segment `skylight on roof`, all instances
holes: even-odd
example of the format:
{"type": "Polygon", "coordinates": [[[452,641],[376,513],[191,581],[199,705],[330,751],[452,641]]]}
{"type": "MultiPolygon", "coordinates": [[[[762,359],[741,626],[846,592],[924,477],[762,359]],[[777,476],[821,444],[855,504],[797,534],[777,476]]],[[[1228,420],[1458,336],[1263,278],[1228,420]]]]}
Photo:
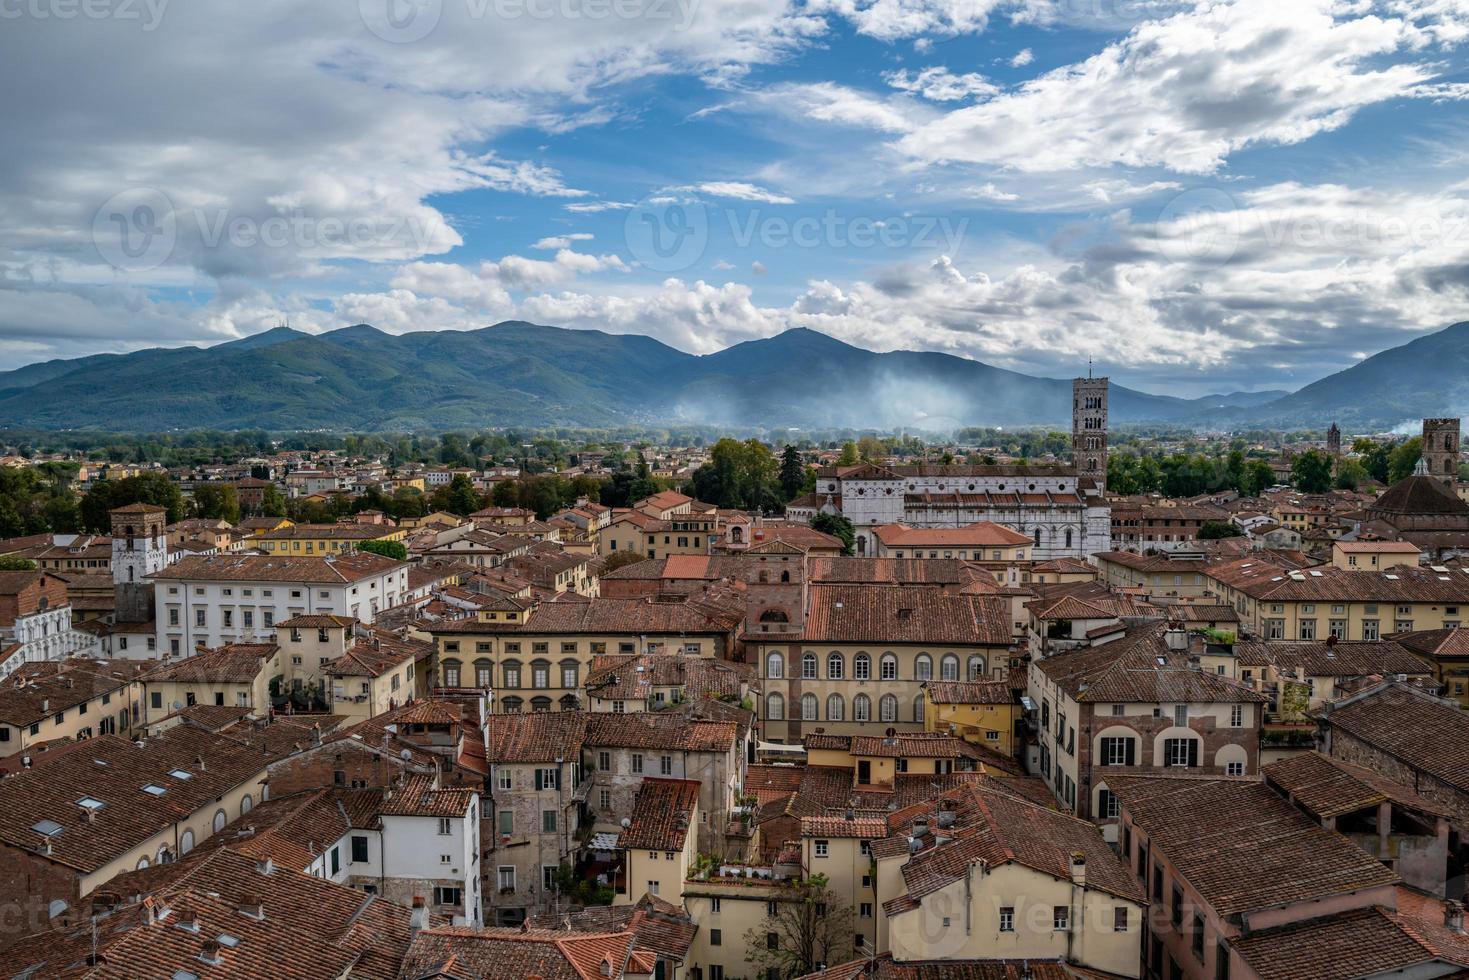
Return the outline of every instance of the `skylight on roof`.
{"type": "Polygon", "coordinates": [[[143,785],[143,791],[155,796],[161,796],[168,792],[166,788],[152,784],[143,785]]]}
{"type": "Polygon", "coordinates": [[[1392,574],[1385,574],[1385,578],[1389,580],[1398,580],[1399,576],[1392,574]]]}
{"type": "Polygon", "coordinates": [[[183,780],[189,780],[193,778],[193,774],[187,771],[179,769],[174,769],[169,772],[169,775],[176,779],[183,780]]]}
{"type": "Polygon", "coordinates": [[[89,810],[94,811],[98,810],[105,806],[104,802],[88,796],[84,796],[77,801],[77,805],[89,810]]]}
{"type": "Polygon", "coordinates": [[[49,819],[43,819],[32,825],[31,829],[40,834],[47,837],[52,837],[62,832],[63,828],[61,824],[49,819]]]}
{"type": "Polygon", "coordinates": [[[229,934],[220,934],[217,939],[221,946],[229,948],[234,948],[238,946],[240,942],[239,938],[229,934]]]}

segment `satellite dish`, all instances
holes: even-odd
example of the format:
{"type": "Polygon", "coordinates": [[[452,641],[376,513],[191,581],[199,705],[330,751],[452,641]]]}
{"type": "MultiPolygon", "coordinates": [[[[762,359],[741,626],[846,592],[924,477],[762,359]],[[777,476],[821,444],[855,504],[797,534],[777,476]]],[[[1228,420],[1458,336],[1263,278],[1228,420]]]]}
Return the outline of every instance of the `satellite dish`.
{"type": "Polygon", "coordinates": [[[175,710],[180,710],[183,706],[181,702],[176,699],[172,704],[172,708],[175,710]]]}
{"type": "Polygon", "coordinates": [[[406,761],[411,761],[412,757],[411,751],[405,748],[400,753],[400,758],[406,761]]]}
{"type": "Polygon", "coordinates": [[[620,824],[623,829],[629,828],[631,824],[630,818],[625,817],[621,820],[620,824]]]}
{"type": "Polygon", "coordinates": [[[895,728],[889,727],[885,733],[885,737],[890,738],[895,737],[897,733],[895,728]]]}

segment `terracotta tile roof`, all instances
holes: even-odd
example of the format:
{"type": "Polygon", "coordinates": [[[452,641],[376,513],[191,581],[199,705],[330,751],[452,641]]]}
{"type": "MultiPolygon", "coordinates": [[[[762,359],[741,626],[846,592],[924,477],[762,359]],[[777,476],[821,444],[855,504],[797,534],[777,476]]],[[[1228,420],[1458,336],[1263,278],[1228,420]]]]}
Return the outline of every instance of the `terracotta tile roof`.
{"type": "Polygon", "coordinates": [[[527,924],[531,930],[570,930],[575,932],[602,933],[633,932],[633,950],[647,951],[667,959],[685,961],[698,927],[683,909],[651,894],[646,894],[634,904],[616,906],[589,906],[581,910],[568,913],[539,913],[528,916],[527,924]]]}
{"type": "MultiPolygon", "coordinates": [[[[1394,919],[1391,913],[1381,907],[1369,907],[1317,918],[1232,939],[1229,945],[1262,980],[1349,980],[1360,977],[1405,972],[1434,960],[1436,955],[1394,919]]],[[[1469,965],[1469,955],[1459,959],[1459,965],[1469,965]]]]}
{"type": "Polygon", "coordinates": [[[102,695],[125,691],[130,684],[153,665],[150,661],[106,661],[83,658],[70,658],[66,660],[23,664],[0,684],[0,721],[19,727],[42,721],[51,716],[102,695]]]}
{"type": "Polygon", "coordinates": [[[889,952],[871,959],[863,958],[803,976],[798,980],[1072,980],[1081,975],[1062,963],[1039,960],[943,960],[894,962],[889,952]]]}
{"type": "MultiPolygon", "coordinates": [[[[1139,903],[1145,899],[1130,870],[1115,856],[1094,825],[995,789],[963,784],[925,802],[890,815],[888,822],[893,835],[912,836],[916,817],[926,818],[930,832],[920,837],[924,847],[910,857],[901,870],[906,890],[904,895],[883,904],[892,915],[916,908],[919,900],[962,877],[976,860],[984,860],[991,868],[1014,862],[1062,881],[1070,881],[1072,855],[1079,852],[1086,856],[1088,886],[1139,903]],[[936,832],[940,810],[952,810],[955,819],[943,831],[943,841],[936,832]]],[[[988,785],[1004,784],[1002,779],[988,785]]]]}
{"type": "Polygon", "coordinates": [[[1027,608],[1037,620],[1083,620],[1116,618],[1111,611],[1077,596],[1071,595],[1064,595],[1054,601],[1042,599],[1025,604],[1027,608]]]}
{"type": "Polygon", "coordinates": [[[1204,574],[1257,600],[1329,603],[1365,602],[1372,603],[1421,603],[1426,602],[1469,603],[1469,569],[1453,569],[1440,573],[1431,567],[1399,566],[1380,571],[1354,571],[1327,566],[1294,573],[1280,566],[1250,560],[1209,567],[1204,574]]]}
{"type": "Polygon", "coordinates": [[[982,547],[1005,547],[1026,546],[1032,544],[1032,539],[1001,525],[986,521],[982,521],[957,528],[914,528],[902,523],[883,525],[873,530],[886,547],[941,547],[945,546],[982,547]]]}
{"type": "Polygon", "coordinates": [[[1450,817],[1449,810],[1419,794],[1410,786],[1397,782],[1370,770],[1313,751],[1288,757],[1264,766],[1261,771],[1268,784],[1277,787],[1308,813],[1323,819],[1344,815],[1388,801],[1430,815],[1450,817]]]}
{"type": "Polygon", "coordinates": [[[930,701],[936,704],[1006,705],[1015,704],[1015,697],[1008,681],[978,681],[968,682],[931,680],[923,684],[930,701]]]}
{"type": "Polygon", "coordinates": [[[879,585],[810,585],[804,641],[819,643],[945,644],[971,646],[1009,646],[1012,640],[1009,607],[1003,600],[986,596],[958,595],[934,589],[918,589],[879,585]]]}
{"type": "Polygon", "coordinates": [[[325,614],[300,615],[275,622],[276,630],[298,628],[306,629],[337,628],[350,628],[357,622],[354,617],[325,614]]]}
{"type": "Polygon", "coordinates": [[[1186,656],[1169,648],[1164,641],[1164,626],[1158,625],[1130,627],[1124,637],[1102,645],[1061,652],[1036,662],[1036,667],[1078,702],[1214,703],[1267,702],[1267,697],[1224,677],[1191,666],[1186,656]]]}
{"type": "Polygon", "coordinates": [[[726,633],[735,629],[744,618],[743,602],[737,607],[679,597],[680,601],[655,600],[651,598],[615,598],[599,597],[588,601],[545,602],[534,608],[523,623],[486,623],[469,620],[436,624],[431,629],[436,634],[540,633],[547,634],[646,634],[669,635],[726,633]]]}
{"type": "Polygon", "coordinates": [[[145,684],[170,682],[183,683],[253,683],[279,651],[279,646],[273,643],[235,643],[212,649],[202,649],[195,655],[167,662],[143,675],[142,680],[145,684]]]}
{"type": "Polygon", "coordinates": [[[691,721],[675,716],[664,717],[659,711],[638,713],[592,713],[587,716],[583,743],[587,748],[610,747],[662,749],[680,751],[725,753],[731,751],[737,743],[738,725],[728,721],[691,721]]]}
{"type": "Polygon", "coordinates": [[[388,637],[360,639],[342,655],[324,668],[323,672],[330,676],[378,677],[401,664],[427,656],[432,653],[432,645],[422,641],[404,640],[388,637]]]}
{"type": "Polygon", "coordinates": [[[588,715],[581,712],[540,712],[527,714],[491,714],[487,720],[486,759],[493,764],[507,764],[551,762],[558,758],[571,759],[582,750],[588,715]]]}
{"type": "Polygon", "coordinates": [[[650,697],[652,687],[680,688],[691,697],[705,696],[738,698],[753,679],[753,669],[748,665],[700,657],[690,657],[679,654],[648,654],[644,655],[601,655],[596,658],[584,684],[590,695],[603,700],[630,700],[650,697]]]}
{"type": "Polygon", "coordinates": [[[870,840],[882,839],[888,835],[886,819],[868,817],[848,819],[844,816],[801,817],[801,836],[812,838],[852,838],[870,840]]]}
{"type": "Polygon", "coordinates": [[[380,811],[382,816],[464,817],[477,794],[474,790],[459,788],[436,788],[432,777],[419,775],[409,778],[402,787],[385,792],[380,811]]]}
{"type": "Polygon", "coordinates": [[[1461,790],[1469,790],[1469,715],[1451,702],[1445,702],[1409,688],[1386,684],[1323,707],[1320,714],[1323,722],[1396,757],[1412,768],[1420,770],[1461,790]]]}
{"type": "Polygon", "coordinates": [[[1290,641],[1250,641],[1238,643],[1233,648],[1241,666],[1271,666],[1283,673],[1292,674],[1298,669],[1308,676],[1357,677],[1379,674],[1429,675],[1432,671],[1427,663],[1395,641],[1343,641],[1334,643],[1290,641]]]}
{"type": "Polygon", "coordinates": [[[1450,657],[1469,656],[1469,628],[1461,627],[1443,629],[1391,634],[1388,638],[1410,650],[1431,657],[1450,657]]]}
{"type": "Polygon", "coordinates": [[[633,942],[632,932],[589,933],[497,927],[479,929],[471,927],[441,927],[422,930],[414,938],[403,966],[403,978],[451,976],[455,980],[497,980],[502,977],[539,978],[543,980],[619,980],[623,977],[633,942]]]}
{"type": "Polygon", "coordinates": [[[36,853],[48,844],[53,861],[85,871],[96,870],[170,825],[214,804],[215,800],[256,777],[276,756],[262,751],[260,746],[221,734],[212,734],[190,726],[182,726],[148,739],[142,747],[117,736],[101,736],[88,740],[83,750],[71,752],[38,769],[24,771],[0,781],[0,840],[36,853]],[[79,803],[86,798],[103,804],[90,810],[79,803]],[[147,787],[162,789],[162,793],[150,792],[147,787]]]}
{"type": "Polygon", "coordinates": [[[147,577],[154,580],[272,582],[306,582],[316,584],[339,584],[359,581],[405,567],[404,563],[372,553],[356,552],[336,557],[277,556],[233,554],[186,557],[147,577]]]}
{"type": "Polygon", "coordinates": [[[1324,828],[1259,781],[1129,776],[1108,776],[1108,786],[1133,822],[1148,833],[1152,844],[1220,916],[1230,916],[1292,903],[1314,901],[1398,882],[1398,876],[1346,838],[1324,828]]]}
{"type": "Polygon", "coordinates": [[[900,733],[892,737],[874,736],[852,736],[849,750],[854,757],[864,757],[974,759],[978,757],[975,747],[961,739],[942,733],[900,733]]]}
{"type": "Polygon", "coordinates": [[[620,835],[619,846],[628,850],[682,851],[691,827],[693,811],[697,806],[701,783],[692,780],[645,778],[639,787],[628,825],[620,835]]]}

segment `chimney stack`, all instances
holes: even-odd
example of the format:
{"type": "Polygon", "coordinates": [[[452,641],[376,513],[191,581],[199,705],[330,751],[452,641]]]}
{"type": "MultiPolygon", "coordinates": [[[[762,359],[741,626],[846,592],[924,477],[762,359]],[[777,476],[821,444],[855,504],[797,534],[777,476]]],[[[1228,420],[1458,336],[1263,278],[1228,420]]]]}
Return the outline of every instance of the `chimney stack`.
{"type": "Polygon", "coordinates": [[[424,897],[415,895],[412,900],[412,907],[410,921],[410,935],[415,935],[429,926],[429,912],[424,897]]]}
{"type": "Polygon", "coordinates": [[[263,920],[265,915],[261,898],[257,894],[249,893],[242,896],[237,907],[240,913],[257,920],[263,920]]]}
{"type": "Polygon", "coordinates": [[[1465,925],[1465,904],[1459,901],[1451,900],[1445,903],[1444,922],[1447,929],[1463,936],[1466,932],[1465,925]]]}
{"type": "Polygon", "coordinates": [[[1086,857],[1083,851],[1074,851],[1071,855],[1070,867],[1072,882],[1080,887],[1085,887],[1087,878],[1086,869],[1086,857]]]}

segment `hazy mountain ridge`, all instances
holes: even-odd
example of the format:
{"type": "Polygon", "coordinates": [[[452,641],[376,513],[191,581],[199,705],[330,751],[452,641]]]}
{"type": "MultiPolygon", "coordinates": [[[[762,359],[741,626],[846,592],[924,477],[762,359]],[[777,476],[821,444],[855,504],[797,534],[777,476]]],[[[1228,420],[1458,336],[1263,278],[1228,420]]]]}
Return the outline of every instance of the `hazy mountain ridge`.
{"type": "MultiPolygon", "coordinates": [[[[1039,378],[938,352],[871,352],[808,329],[796,329],[701,356],[687,354],[642,335],[576,330],[509,321],[474,331],[430,331],[391,336],[364,323],[315,336],[283,327],[209,348],[154,349],[41,363],[0,374],[0,424],[49,428],[109,428],[142,431],[197,427],[366,430],[548,425],[599,426],[663,420],[748,426],[915,428],[938,430],[970,425],[1070,425],[1070,379],[1039,378]]],[[[1304,426],[1388,424],[1423,415],[1469,414],[1469,325],[1468,321],[1378,354],[1296,392],[1234,392],[1184,400],[1112,385],[1110,407],[1113,422],[1304,426]]]]}

